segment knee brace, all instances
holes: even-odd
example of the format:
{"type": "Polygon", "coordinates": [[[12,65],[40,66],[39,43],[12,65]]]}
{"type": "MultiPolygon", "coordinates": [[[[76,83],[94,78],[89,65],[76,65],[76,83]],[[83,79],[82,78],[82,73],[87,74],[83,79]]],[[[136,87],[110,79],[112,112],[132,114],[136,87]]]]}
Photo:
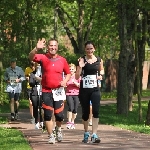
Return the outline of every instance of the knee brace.
{"type": "Polygon", "coordinates": [[[52,117],[48,115],[45,116],[44,114],[44,121],[51,121],[51,119],[52,117]]]}

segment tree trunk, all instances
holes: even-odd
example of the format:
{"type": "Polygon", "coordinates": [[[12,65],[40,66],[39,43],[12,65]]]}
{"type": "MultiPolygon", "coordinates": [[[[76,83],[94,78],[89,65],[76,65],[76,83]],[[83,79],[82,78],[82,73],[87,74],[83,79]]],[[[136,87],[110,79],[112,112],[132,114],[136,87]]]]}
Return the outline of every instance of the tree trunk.
{"type": "Polygon", "coordinates": [[[127,73],[128,55],[128,47],[127,32],[127,24],[126,7],[126,3],[122,0],[123,1],[118,1],[118,5],[119,23],[119,29],[120,47],[119,64],[118,77],[117,100],[117,113],[120,114],[125,114],[127,117],[128,113],[128,94],[127,73]]]}
{"type": "Polygon", "coordinates": [[[129,54],[128,69],[128,73],[126,74],[128,74],[127,78],[128,82],[128,105],[129,111],[132,111],[132,105],[133,107],[132,102],[133,95],[134,91],[133,93],[134,89],[134,85],[135,77],[135,54],[132,46],[131,50],[132,48],[130,55],[129,54]]]}

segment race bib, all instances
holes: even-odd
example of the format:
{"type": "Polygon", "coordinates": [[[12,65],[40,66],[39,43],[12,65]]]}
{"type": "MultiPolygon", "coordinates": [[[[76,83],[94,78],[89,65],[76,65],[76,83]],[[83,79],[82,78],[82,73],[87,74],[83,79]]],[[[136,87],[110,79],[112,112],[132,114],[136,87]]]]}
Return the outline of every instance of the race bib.
{"type": "Polygon", "coordinates": [[[16,86],[17,85],[16,81],[17,77],[10,77],[10,84],[16,86]]]}
{"type": "Polygon", "coordinates": [[[92,88],[97,87],[97,82],[96,75],[88,75],[82,78],[83,82],[83,88],[92,88]]]}
{"type": "Polygon", "coordinates": [[[52,90],[53,96],[54,101],[65,100],[66,98],[66,96],[65,92],[64,87],[59,87],[61,88],[57,88],[52,90]]]}

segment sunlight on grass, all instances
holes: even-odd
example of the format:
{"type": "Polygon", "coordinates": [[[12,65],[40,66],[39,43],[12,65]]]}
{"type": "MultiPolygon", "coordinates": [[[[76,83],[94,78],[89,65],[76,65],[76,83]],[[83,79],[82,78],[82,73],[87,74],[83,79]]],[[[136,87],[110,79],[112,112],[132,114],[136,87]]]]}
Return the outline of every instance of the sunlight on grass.
{"type": "Polygon", "coordinates": [[[14,129],[4,128],[0,128],[0,149],[3,150],[31,150],[31,149],[28,142],[24,139],[23,134],[19,131],[14,129]]]}
{"type": "MultiPolygon", "coordinates": [[[[0,113],[9,113],[10,111],[9,101],[5,103],[6,104],[0,105],[0,113]]],[[[28,105],[29,105],[29,101],[27,100],[20,100],[20,104],[19,109],[25,109],[29,108],[28,105]]]]}
{"type": "Polygon", "coordinates": [[[146,127],[144,123],[145,122],[146,114],[148,106],[148,101],[142,101],[143,117],[143,121],[139,123],[138,122],[138,106],[137,102],[134,102],[133,111],[131,112],[129,112],[128,117],[123,116],[125,115],[120,115],[116,114],[116,104],[107,105],[103,106],[101,106],[100,111],[100,123],[103,124],[107,124],[112,125],[126,129],[127,129],[143,133],[150,134],[150,127],[146,127]]]}

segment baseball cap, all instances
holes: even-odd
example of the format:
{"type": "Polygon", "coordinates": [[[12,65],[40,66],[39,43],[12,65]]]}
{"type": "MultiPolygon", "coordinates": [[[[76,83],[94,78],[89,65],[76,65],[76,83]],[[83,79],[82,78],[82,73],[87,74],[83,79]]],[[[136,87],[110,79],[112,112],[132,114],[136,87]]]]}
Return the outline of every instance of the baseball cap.
{"type": "Polygon", "coordinates": [[[18,60],[15,58],[11,58],[10,62],[11,61],[12,62],[16,62],[18,60]]]}

